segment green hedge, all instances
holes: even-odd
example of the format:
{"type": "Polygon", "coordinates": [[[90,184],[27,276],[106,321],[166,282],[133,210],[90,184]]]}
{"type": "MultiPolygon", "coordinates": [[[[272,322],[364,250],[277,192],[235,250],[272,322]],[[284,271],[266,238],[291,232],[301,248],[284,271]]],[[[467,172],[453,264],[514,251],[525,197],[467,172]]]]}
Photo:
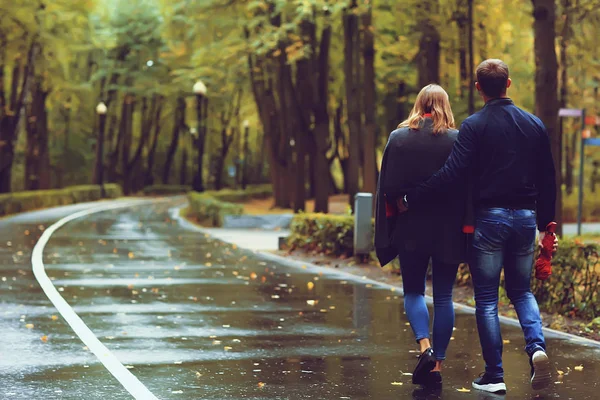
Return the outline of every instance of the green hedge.
{"type": "Polygon", "coordinates": [[[187,193],[191,191],[191,187],[184,185],[164,185],[159,184],[155,185],[152,185],[144,188],[143,191],[144,195],[170,195],[183,194],[187,193]]]}
{"type": "Polygon", "coordinates": [[[268,184],[262,185],[250,185],[244,190],[224,189],[217,191],[206,191],[204,193],[218,200],[233,203],[239,203],[254,199],[268,198],[273,195],[272,185],[268,184]]]}
{"type": "MultiPolygon", "coordinates": [[[[600,244],[585,244],[579,241],[567,240],[561,240],[558,251],[553,259],[553,273],[547,281],[542,282],[532,277],[532,287],[541,309],[547,312],[592,319],[600,315],[600,244]]],[[[299,248],[310,251],[316,251],[336,256],[344,255],[350,257],[353,253],[353,233],[354,223],[353,216],[343,216],[323,214],[299,214],[293,217],[291,225],[291,234],[288,240],[288,245],[293,249],[299,248]]],[[[467,265],[461,265],[457,279],[458,285],[471,284],[470,273],[467,265]]],[[[508,302],[505,290],[501,287],[501,301],[508,302]]]]}
{"type": "Polygon", "coordinates": [[[199,224],[217,227],[222,226],[225,215],[239,215],[243,214],[243,206],[218,200],[211,196],[209,192],[197,193],[199,192],[190,192],[188,195],[189,207],[187,211],[187,217],[194,218],[199,224]]]}
{"type": "Polygon", "coordinates": [[[187,217],[194,218],[199,224],[216,227],[222,226],[225,215],[242,215],[244,211],[243,206],[235,203],[244,202],[256,198],[265,198],[272,195],[272,185],[252,185],[243,190],[224,189],[219,191],[191,192],[188,193],[189,206],[187,210],[187,217]]]}
{"type": "Polygon", "coordinates": [[[293,249],[300,248],[310,251],[316,251],[331,255],[338,256],[342,255],[349,256],[353,255],[353,239],[354,217],[349,215],[335,215],[316,213],[302,213],[294,216],[291,223],[288,243],[293,249]]]}
{"type": "MultiPolygon", "coordinates": [[[[33,210],[71,204],[100,200],[101,198],[101,189],[99,185],[85,185],[81,186],[74,186],[61,189],[31,191],[17,192],[5,194],[0,194],[0,216],[33,210]]],[[[104,184],[106,198],[117,198],[123,195],[121,187],[115,184],[104,184]]]]}

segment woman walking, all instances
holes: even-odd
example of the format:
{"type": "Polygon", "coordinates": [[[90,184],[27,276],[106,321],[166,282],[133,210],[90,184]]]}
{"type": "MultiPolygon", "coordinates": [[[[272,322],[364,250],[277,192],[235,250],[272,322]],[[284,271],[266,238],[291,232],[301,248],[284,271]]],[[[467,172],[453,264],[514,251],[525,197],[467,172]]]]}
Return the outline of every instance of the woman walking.
{"type": "Polygon", "coordinates": [[[441,371],[447,348],[454,328],[454,312],[452,300],[452,291],[459,263],[466,259],[467,239],[465,232],[472,232],[472,227],[464,226],[467,207],[466,183],[458,185],[451,192],[431,203],[419,205],[402,214],[396,213],[396,203],[402,201],[405,193],[425,181],[443,166],[451,151],[458,134],[448,96],[442,87],[433,84],[425,87],[419,93],[409,118],[400,124],[398,129],[391,133],[384,153],[377,191],[375,248],[382,267],[398,256],[400,262],[404,292],[404,304],[406,313],[421,352],[418,362],[413,374],[413,383],[417,384],[437,386],[442,382],[441,371]],[[434,308],[433,335],[433,347],[430,336],[428,309],[424,298],[427,272],[431,260],[432,265],[434,308]]]}

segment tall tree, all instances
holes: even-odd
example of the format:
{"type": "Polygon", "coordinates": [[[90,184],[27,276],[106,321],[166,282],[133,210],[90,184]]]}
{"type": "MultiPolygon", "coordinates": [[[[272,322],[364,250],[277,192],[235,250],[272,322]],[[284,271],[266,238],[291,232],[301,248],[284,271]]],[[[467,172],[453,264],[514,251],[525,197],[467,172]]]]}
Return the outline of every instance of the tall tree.
{"type": "Polygon", "coordinates": [[[363,55],[363,74],[365,127],[364,142],[363,146],[364,154],[363,177],[363,191],[375,194],[377,182],[376,148],[376,86],[375,63],[374,28],[372,24],[372,10],[374,6],[372,0],[366,0],[366,10],[362,15],[363,55]]]}
{"type": "Polygon", "coordinates": [[[534,44],[536,69],[535,78],[535,111],[545,125],[549,135],[555,164],[557,188],[556,219],[559,225],[559,234],[562,234],[562,184],[561,161],[561,139],[558,127],[558,66],[555,43],[556,37],[555,27],[556,7],[554,0],[532,0],[534,21],[533,25],[534,31],[534,44]]]}
{"type": "Polygon", "coordinates": [[[345,90],[346,94],[345,98],[349,135],[349,156],[347,170],[345,177],[347,181],[347,185],[345,189],[349,195],[350,201],[350,205],[354,208],[354,197],[359,191],[359,176],[361,137],[360,133],[361,123],[361,111],[359,107],[360,64],[356,62],[357,60],[356,54],[360,51],[359,23],[358,16],[358,6],[356,0],[352,0],[349,7],[344,12],[343,17],[344,47],[344,70],[345,90]]]}
{"type": "Polygon", "coordinates": [[[419,51],[417,57],[418,83],[419,89],[431,83],[440,83],[440,46],[441,38],[436,21],[439,8],[439,0],[424,0],[417,3],[417,19],[420,33],[419,46],[419,51]]]}

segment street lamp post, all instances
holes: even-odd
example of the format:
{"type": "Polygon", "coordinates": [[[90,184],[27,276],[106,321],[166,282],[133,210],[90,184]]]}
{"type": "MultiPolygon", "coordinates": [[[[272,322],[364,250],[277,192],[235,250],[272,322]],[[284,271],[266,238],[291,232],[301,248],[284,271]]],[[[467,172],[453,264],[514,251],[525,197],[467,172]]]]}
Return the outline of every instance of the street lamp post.
{"type": "Polygon", "coordinates": [[[202,172],[204,151],[206,131],[205,126],[203,122],[203,118],[206,118],[206,112],[207,106],[206,95],[207,89],[205,85],[202,81],[197,81],[193,87],[193,91],[196,97],[197,123],[197,130],[198,134],[197,145],[197,160],[198,164],[196,173],[194,177],[193,186],[194,191],[200,192],[204,191],[202,172]]]}
{"type": "Polygon", "coordinates": [[[99,124],[98,139],[96,147],[97,152],[96,157],[96,165],[95,169],[96,175],[95,180],[98,185],[100,185],[101,191],[101,197],[104,198],[105,196],[105,192],[103,183],[104,171],[104,135],[106,119],[106,115],[108,110],[106,105],[101,101],[96,108],[96,112],[99,118],[99,124]]]}
{"type": "Polygon", "coordinates": [[[242,189],[246,189],[248,177],[249,151],[249,123],[248,119],[243,121],[244,133],[243,153],[242,170],[242,179],[241,186],[242,184],[242,189]]]}

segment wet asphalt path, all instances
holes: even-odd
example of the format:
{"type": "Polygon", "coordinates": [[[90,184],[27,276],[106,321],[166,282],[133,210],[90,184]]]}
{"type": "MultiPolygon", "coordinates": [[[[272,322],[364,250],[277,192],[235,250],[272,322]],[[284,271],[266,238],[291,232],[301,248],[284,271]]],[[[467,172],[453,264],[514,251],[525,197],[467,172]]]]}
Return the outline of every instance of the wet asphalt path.
{"type": "MultiPolygon", "coordinates": [[[[43,254],[47,272],[60,292],[100,340],[160,399],[497,399],[599,399],[600,348],[583,346],[560,338],[549,338],[550,357],[565,374],[552,391],[539,395],[530,391],[528,384],[529,365],[522,351],[522,335],[517,327],[504,328],[506,380],[510,391],[505,397],[462,391],[483,368],[473,314],[459,313],[444,372],[445,384],[440,395],[415,393],[407,373],[412,370],[417,352],[397,290],[315,269],[286,267],[189,229],[170,217],[174,201],[149,203],[124,209],[93,214],[70,223],[53,234],[43,254]]],[[[31,273],[30,253],[41,232],[53,222],[86,206],[82,205],[38,212],[0,220],[0,399],[127,399],[132,398],[76,336],[44,294],[31,273]]]]}

